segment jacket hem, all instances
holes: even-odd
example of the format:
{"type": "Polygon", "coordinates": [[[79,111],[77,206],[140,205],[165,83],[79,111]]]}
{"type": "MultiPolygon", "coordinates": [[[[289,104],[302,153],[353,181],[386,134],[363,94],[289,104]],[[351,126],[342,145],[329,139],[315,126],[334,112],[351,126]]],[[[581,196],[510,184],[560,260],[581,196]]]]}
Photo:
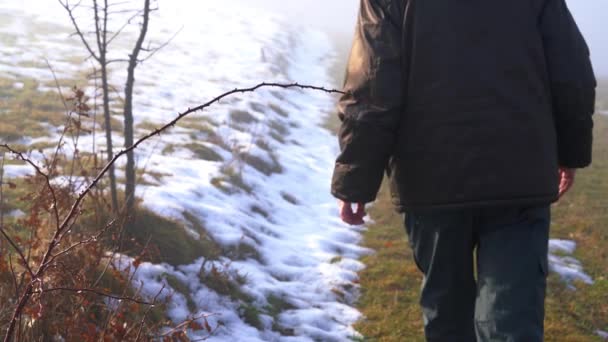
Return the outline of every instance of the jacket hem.
{"type": "Polygon", "coordinates": [[[463,209],[493,207],[520,205],[549,205],[558,201],[558,195],[556,195],[534,197],[518,198],[503,200],[497,199],[477,201],[459,202],[450,203],[428,204],[410,203],[412,204],[402,204],[393,200],[397,212],[402,213],[407,211],[438,210],[463,209]]]}

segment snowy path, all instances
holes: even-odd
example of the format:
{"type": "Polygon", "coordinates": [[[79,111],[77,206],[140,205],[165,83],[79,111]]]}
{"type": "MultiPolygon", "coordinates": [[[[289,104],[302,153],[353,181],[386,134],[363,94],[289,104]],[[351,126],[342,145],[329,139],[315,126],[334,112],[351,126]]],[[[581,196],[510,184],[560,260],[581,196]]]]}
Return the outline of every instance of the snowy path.
{"type": "MultiPolygon", "coordinates": [[[[188,298],[177,292],[172,293],[169,315],[176,322],[201,313],[214,313],[209,321],[212,326],[222,326],[210,341],[344,341],[357,333],[350,327],[361,315],[349,305],[357,291],[357,272],[363,266],[357,259],[367,251],[358,246],[360,233],[338,222],[335,199],[329,195],[329,182],[337,145],[334,136],[321,126],[334,107],[335,98],[324,93],[278,90],[265,90],[231,99],[196,116],[191,122],[208,125],[222,140],[221,144],[208,143],[209,133],[181,126],[144,147],[138,152],[139,165],[163,176],[159,179],[145,178],[156,185],[140,186],[138,195],[147,207],[164,215],[183,219],[186,212],[203,222],[209,236],[224,246],[248,245],[259,251],[259,257],[242,260],[223,259],[205,266],[207,273],[214,266],[245,277],[243,289],[256,307],[265,308],[270,298],[282,298],[289,307],[274,318],[264,313],[260,315],[262,327],[251,327],[239,314],[242,303],[216,294],[202,283],[199,276],[203,260],[180,266],[140,264],[134,283],[144,285],[143,291],[152,296],[164,285],[166,296],[173,292],[166,280],[167,273],[187,285],[196,308],[189,307],[188,298]],[[278,173],[262,172],[246,163],[232,162],[234,146],[268,165],[280,164],[278,173]],[[184,145],[198,142],[218,154],[224,162],[197,159],[184,145]],[[227,163],[240,170],[246,189],[237,187],[225,177],[227,163]],[[293,336],[283,336],[272,328],[279,325],[293,336]],[[235,112],[249,113],[245,120],[236,122],[235,112]],[[162,154],[169,146],[174,152],[162,154]]],[[[166,122],[178,110],[199,104],[227,90],[254,85],[260,81],[297,82],[327,86],[331,83],[328,71],[332,62],[332,46],[325,35],[308,29],[292,27],[275,15],[235,6],[229,3],[196,5],[184,0],[163,5],[151,24],[153,37],[168,37],[182,25],[183,29],[169,47],[137,69],[136,123],[156,124],[166,122]]],[[[27,5],[0,0],[3,4],[0,14],[14,18],[0,27],[0,34],[14,36],[17,44],[0,52],[0,69],[17,80],[22,77],[51,80],[50,72],[42,65],[29,65],[47,57],[62,77],[70,77],[88,66],[75,64],[73,56],[79,48],[78,42],[68,40],[67,17],[55,2],[37,0],[38,8],[27,5]],[[54,29],[36,30],[31,21],[54,29]]],[[[10,176],[22,174],[23,168],[13,167],[7,171],[10,176]]],[[[122,79],[113,77],[112,84],[124,84],[122,79]]],[[[192,331],[193,338],[206,336],[192,331]]],[[[103,136],[99,134],[96,141],[103,144],[103,136]]],[[[191,231],[194,239],[201,232],[191,231]]]]}

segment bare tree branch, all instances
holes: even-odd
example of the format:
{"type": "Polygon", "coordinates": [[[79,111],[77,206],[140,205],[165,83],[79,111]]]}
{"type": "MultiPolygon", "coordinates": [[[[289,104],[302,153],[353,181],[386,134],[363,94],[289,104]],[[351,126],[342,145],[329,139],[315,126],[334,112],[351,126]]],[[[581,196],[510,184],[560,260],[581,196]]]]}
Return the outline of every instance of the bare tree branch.
{"type": "Polygon", "coordinates": [[[164,42],[158,46],[152,49],[146,50],[149,54],[143,58],[137,61],[139,62],[143,62],[149,59],[153,56],[160,50],[169,45],[179,33],[183,30],[183,26],[178,30],[168,39],[164,42]]]}
{"type": "Polygon", "coordinates": [[[127,26],[131,24],[131,21],[140,15],[141,15],[141,11],[137,10],[136,9],[136,13],[131,16],[108,40],[107,45],[111,44],[114,39],[117,38],[120,34],[127,26]]]}
{"type": "Polygon", "coordinates": [[[31,277],[34,277],[34,273],[30,267],[25,256],[23,252],[10,237],[5,231],[3,227],[2,229],[1,227],[0,232],[8,242],[18,254],[22,262],[23,266],[27,270],[31,277]]]}
{"type": "Polygon", "coordinates": [[[12,259],[12,255],[10,254],[8,255],[9,259],[9,266],[11,273],[14,285],[15,291],[15,298],[18,298],[19,296],[19,286],[17,281],[17,277],[14,269],[12,259]]]}
{"type": "Polygon", "coordinates": [[[125,296],[119,296],[108,293],[94,289],[84,288],[77,288],[55,287],[57,288],[44,289],[43,291],[37,290],[32,291],[32,294],[40,294],[44,292],[54,292],[58,291],[71,292],[76,294],[81,295],[88,293],[90,293],[109,298],[117,300],[122,300],[144,305],[153,305],[153,303],[136,299],[131,297],[125,296]]]}
{"type": "Polygon", "coordinates": [[[145,321],[150,312],[154,307],[157,301],[159,296],[161,295],[165,288],[165,284],[163,284],[161,288],[155,296],[152,301],[152,305],[149,305],[143,315],[139,325],[137,334],[135,340],[136,342],[140,340],[141,335],[145,321]]]}
{"type": "Polygon", "coordinates": [[[91,47],[84,34],[81,30],[73,14],[73,9],[79,6],[80,1],[74,6],[70,8],[68,0],[64,2],[62,0],[58,0],[62,7],[67,11],[73,26],[76,31],[77,36],[79,37],[86,49],[93,58],[99,61],[99,57],[91,47]]]}
{"type": "Polygon", "coordinates": [[[6,144],[0,144],[0,148],[1,147],[9,151],[19,159],[25,162],[34,168],[37,174],[41,176],[45,179],[45,184],[50,193],[52,197],[53,203],[52,209],[53,213],[56,223],[56,228],[58,229],[60,228],[59,224],[60,222],[59,213],[57,205],[58,201],[56,195],[55,190],[51,184],[49,175],[42,171],[40,167],[30,159],[20,152],[12,148],[6,144]]]}
{"type": "Polygon", "coordinates": [[[69,123],[71,119],[71,112],[63,94],[63,93],[55,72],[49,61],[45,58],[46,63],[48,67],[51,72],[58,92],[61,100],[64,106],[67,116],[63,131],[59,138],[53,157],[50,164],[51,165],[51,169],[48,176],[52,179],[53,173],[53,169],[56,164],[58,159],[59,153],[63,145],[63,141],[67,132],[69,128],[69,123]]]}
{"type": "MultiPolygon", "coordinates": [[[[195,322],[200,319],[206,319],[210,317],[215,316],[215,314],[204,313],[197,315],[188,319],[171,329],[160,335],[154,337],[159,338],[168,337],[170,336],[177,332],[185,330],[188,326],[194,322],[195,322]]],[[[216,327],[217,328],[208,332],[211,334],[218,328],[216,327]]],[[[196,340],[199,341],[205,340],[208,338],[203,339],[196,340]]]]}
{"type": "Polygon", "coordinates": [[[113,227],[117,220],[115,219],[110,221],[107,225],[96,234],[84,240],[79,241],[75,243],[61,251],[55,254],[49,259],[48,264],[52,264],[56,259],[70,252],[75,249],[91,243],[97,242],[109,229],[113,227]]]}

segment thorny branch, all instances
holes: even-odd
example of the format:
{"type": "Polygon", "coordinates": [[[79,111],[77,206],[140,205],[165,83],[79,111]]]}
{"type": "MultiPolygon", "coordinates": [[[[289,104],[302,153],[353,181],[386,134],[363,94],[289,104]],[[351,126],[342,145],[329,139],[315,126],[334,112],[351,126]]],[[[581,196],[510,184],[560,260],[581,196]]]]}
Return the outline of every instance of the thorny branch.
{"type": "Polygon", "coordinates": [[[135,341],[139,341],[145,322],[146,319],[152,309],[157,301],[159,296],[161,295],[165,288],[165,287],[164,283],[161,288],[155,296],[152,301],[152,305],[149,306],[144,313],[140,322],[137,334],[135,340],[135,341]]]}
{"type": "Polygon", "coordinates": [[[86,288],[75,288],[58,287],[54,288],[45,289],[42,291],[38,290],[32,291],[32,294],[41,294],[44,292],[55,292],[59,291],[70,292],[74,293],[78,295],[83,295],[89,293],[104,297],[121,301],[127,301],[139,304],[146,305],[153,305],[152,302],[143,301],[130,297],[122,296],[118,296],[108,293],[94,289],[86,288]]]}
{"type": "Polygon", "coordinates": [[[73,244],[61,251],[53,255],[47,264],[52,264],[57,258],[70,252],[75,249],[83,246],[88,244],[97,242],[108,230],[114,226],[116,218],[108,223],[105,227],[96,234],[84,240],[79,241],[73,244]]]}
{"type": "MultiPolygon", "coordinates": [[[[134,150],[144,142],[160,134],[174,126],[185,117],[196,112],[201,111],[226,98],[236,94],[241,94],[254,92],[262,88],[273,88],[296,89],[320,91],[332,94],[347,94],[342,91],[323,87],[296,83],[278,83],[264,82],[248,88],[236,88],[220,95],[203,104],[180,113],[171,121],[138,139],[134,144],[120,151],[110,160],[90,183],[77,196],[70,209],[57,228],[52,239],[49,243],[36,271],[32,273],[32,278],[23,291],[14,310],[5,335],[4,342],[10,342],[13,337],[16,324],[33,294],[40,293],[41,290],[35,289],[36,284],[39,284],[47,269],[53,265],[49,262],[53,257],[53,253],[71,226],[71,221],[79,214],[80,206],[87,195],[97,186],[101,179],[121,157],[134,150]]],[[[57,201],[48,175],[43,172],[38,165],[24,155],[7,144],[0,144],[0,148],[7,150],[34,168],[38,174],[44,177],[47,185],[52,193],[57,218],[60,218],[57,209],[57,201]]],[[[93,289],[81,289],[55,288],[53,289],[44,289],[45,292],[62,290],[76,292],[80,291],[93,293],[114,298],[110,295],[93,289]]],[[[127,299],[121,297],[118,299],[127,299]]]]}
{"type": "MultiPolygon", "coordinates": [[[[206,313],[202,313],[198,315],[197,315],[186,320],[175,327],[158,336],[155,337],[159,338],[168,337],[173,335],[174,333],[182,331],[192,324],[200,319],[204,319],[206,321],[208,317],[216,316],[213,314],[206,313]]],[[[207,328],[207,329],[209,333],[213,333],[214,330],[207,328]]]]}
{"type": "Polygon", "coordinates": [[[6,232],[3,227],[1,229],[0,227],[0,232],[3,236],[13,248],[19,255],[20,258],[23,265],[31,276],[32,276],[33,278],[34,274],[23,252],[19,247],[6,232]]]}

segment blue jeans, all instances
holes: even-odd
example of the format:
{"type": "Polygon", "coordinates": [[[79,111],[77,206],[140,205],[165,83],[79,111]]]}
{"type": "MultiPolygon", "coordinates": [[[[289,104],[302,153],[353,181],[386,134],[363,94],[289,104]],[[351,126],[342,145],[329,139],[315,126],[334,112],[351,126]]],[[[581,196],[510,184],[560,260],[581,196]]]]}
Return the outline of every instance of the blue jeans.
{"type": "Polygon", "coordinates": [[[544,305],[548,264],[548,248],[550,217],[550,205],[530,207],[509,207],[455,210],[419,211],[408,211],[405,215],[405,224],[415,260],[424,277],[420,303],[422,307],[427,341],[436,342],[543,342],[544,328],[544,305]]]}

